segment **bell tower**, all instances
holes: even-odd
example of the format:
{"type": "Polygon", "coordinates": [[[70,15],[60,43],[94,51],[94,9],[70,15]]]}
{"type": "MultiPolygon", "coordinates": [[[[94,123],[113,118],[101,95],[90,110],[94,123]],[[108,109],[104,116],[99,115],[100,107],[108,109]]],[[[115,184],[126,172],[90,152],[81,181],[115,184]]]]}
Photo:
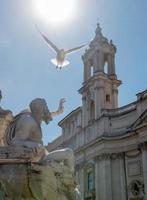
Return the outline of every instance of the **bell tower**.
{"type": "Polygon", "coordinates": [[[92,120],[94,120],[98,119],[101,115],[103,109],[114,109],[118,107],[118,88],[122,81],[118,80],[117,81],[117,76],[115,70],[115,61],[116,47],[113,43],[112,40],[108,41],[108,39],[103,36],[101,29],[99,24],[97,24],[97,27],[95,31],[95,36],[94,38],[91,42],[88,49],[87,49],[82,57],[83,62],[84,66],[84,80],[82,88],[79,91],[82,96],[83,112],[83,127],[87,126],[92,120]]]}

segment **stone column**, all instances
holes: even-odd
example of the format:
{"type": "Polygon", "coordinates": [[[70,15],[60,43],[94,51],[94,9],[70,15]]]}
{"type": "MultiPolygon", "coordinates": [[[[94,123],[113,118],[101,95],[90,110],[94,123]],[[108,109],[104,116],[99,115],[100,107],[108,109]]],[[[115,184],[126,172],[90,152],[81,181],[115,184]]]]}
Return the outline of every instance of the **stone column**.
{"type": "Polygon", "coordinates": [[[115,75],[115,55],[113,54],[109,54],[108,57],[108,74],[111,75],[115,75]]]}
{"type": "Polygon", "coordinates": [[[113,99],[113,109],[117,108],[118,106],[118,90],[116,85],[113,85],[112,93],[113,99]]]}
{"type": "Polygon", "coordinates": [[[90,78],[91,74],[91,65],[90,61],[86,59],[83,57],[82,57],[84,65],[84,72],[83,77],[84,75],[83,79],[84,77],[84,82],[85,82],[90,78]]]}
{"type": "Polygon", "coordinates": [[[147,142],[143,142],[145,143],[141,144],[142,153],[142,157],[143,171],[144,185],[145,199],[146,200],[147,200],[147,142]]]}
{"type": "Polygon", "coordinates": [[[99,50],[98,57],[98,72],[104,72],[104,55],[102,51],[103,50],[99,50]]]}
{"type": "Polygon", "coordinates": [[[76,169],[77,173],[76,174],[77,180],[80,187],[79,188],[81,194],[81,198],[84,199],[84,170],[83,166],[84,166],[82,162],[79,166],[78,164],[78,167],[76,169]]]}
{"type": "Polygon", "coordinates": [[[85,60],[84,62],[84,74],[82,75],[84,75],[83,79],[84,77],[84,82],[86,82],[88,78],[87,77],[87,66],[85,60]]]}
{"type": "Polygon", "coordinates": [[[121,194],[120,200],[127,200],[126,197],[127,196],[126,193],[127,184],[125,178],[126,176],[124,166],[125,168],[124,157],[126,155],[122,154],[120,157],[120,196],[121,194]]]}
{"type": "Polygon", "coordinates": [[[108,75],[109,75],[113,74],[111,60],[111,54],[109,54],[108,57],[108,75]]]}
{"type": "Polygon", "coordinates": [[[96,193],[96,200],[113,200],[112,198],[111,177],[111,159],[109,154],[102,154],[96,158],[97,162],[98,162],[96,166],[98,166],[96,170],[97,170],[96,175],[96,193]]]}
{"type": "Polygon", "coordinates": [[[99,168],[98,161],[96,158],[95,163],[95,190],[96,200],[99,200],[99,186],[100,182],[99,175],[99,168]]]}
{"type": "Polygon", "coordinates": [[[99,51],[97,51],[94,53],[93,62],[94,72],[98,72],[99,68],[98,65],[99,67],[99,63],[98,60],[99,62],[98,56],[99,58],[99,51]]]}
{"type": "Polygon", "coordinates": [[[87,73],[86,71],[87,77],[87,81],[91,76],[91,64],[90,60],[87,60],[86,65],[86,69],[87,73]]]}
{"type": "Polygon", "coordinates": [[[104,89],[103,84],[100,80],[100,82],[96,82],[95,85],[95,89],[94,87],[95,91],[95,119],[98,119],[101,115],[101,111],[104,107],[104,100],[105,102],[104,97],[104,89]]]}
{"type": "Polygon", "coordinates": [[[83,105],[82,108],[82,127],[84,128],[88,123],[88,109],[86,97],[83,97],[82,100],[83,103],[81,104],[83,105]]]}

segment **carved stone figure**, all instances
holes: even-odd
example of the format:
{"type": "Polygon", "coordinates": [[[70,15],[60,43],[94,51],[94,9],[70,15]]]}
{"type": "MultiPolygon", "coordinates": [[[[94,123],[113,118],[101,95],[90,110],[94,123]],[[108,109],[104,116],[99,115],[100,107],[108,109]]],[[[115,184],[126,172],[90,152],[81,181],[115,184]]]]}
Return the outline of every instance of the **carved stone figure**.
{"type": "Polygon", "coordinates": [[[40,98],[37,98],[31,102],[29,106],[30,108],[21,112],[15,117],[8,130],[7,131],[7,139],[8,144],[15,144],[33,148],[36,147],[41,147],[43,144],[42,139],[41,122],[44,121],[47,125],[52,119],[52,117],[57,115],[63,112],[63,107],[64,99],[61,99],[60,101],[58,110],[55,112],[50,112],[47,106],[47,104],[45,100],[40,98]]]}
{"type": "MultiPolygon", "coordinates": [[[[12,120],[13,119],[12,112],[8,110],[4,110],[4,109],[0,107],[0,146],[4,146],[4,137],[6,129],[12,120]]],[[[2,98],[2,93],[0,89],[0,102],[2,98]]]]}
{"type": "Polygon", "coordinates": [[[74,157],[72,149],[67,148],[53,151],[49,153],[43,145],[42,138],[41,122],[43,121],[47,124],[51,121],[53,117],[63,112],[64,108],[63,105],[65,101],[64,99],[61,99],[59,103],[59,108],[54,112],[50,112],[47,105],[45,99],[37,98],[32,101],[29,106],[29,109],[23,111],[13,118],[7,129],[5,138],[7,146],[0,148],[0,163],[4,161],[3,165],[0,165],[0,195],[3,194],[3,200],[11,199],[28,200],[58,200],[56,199],[65,200],[74,200],[74,193],[78,194],[77,193],[76,184],[74,177],[74,157]],[[21,188],[18,190],[17,184],[21,188]],[[11,164],[9,167],[9,161],[11,164]]]}

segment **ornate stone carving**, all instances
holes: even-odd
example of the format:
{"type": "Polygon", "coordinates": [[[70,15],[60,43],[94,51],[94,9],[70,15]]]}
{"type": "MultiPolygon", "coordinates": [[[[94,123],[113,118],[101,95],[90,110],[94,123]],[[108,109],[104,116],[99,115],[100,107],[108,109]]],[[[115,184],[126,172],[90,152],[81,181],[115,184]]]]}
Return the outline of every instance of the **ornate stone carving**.
{"type": "MultiPolygon", "coordinates": [[[[0,146],[4,146],[5,142],[5,132],[8,126],[12,120],[13,119],[12,112],[9,110],[4,110],[4,109],[0,107],[0,146]]],[[[2,94],[0,90],[0,102],[2,98],[2,94]]]]}
{"type": "Polygon", "coordinates": [[[129,161],[127,165],[128,171],[128,176],[132,177],[135,176],[142,175],[142,170],[141,161],[139,160],[135,160],[137,161],[129,161]]]}
{"type": "Polygon", "coordinates": [[[3,200],[7,200],[5,196],[9,198],[14,199],[18,198],[21,200],[27,199],[31,200],[42,200],[50,198],[50,199],[55,200],[59,198],[59,195],[61,200],[72,200],[76,187],[76,183],[74,177],[74,160],[73,151],[69,148],[48,152],[46,148],[43,146],[42,137],[41,122],[44,121],[47,125],[51,121],[53,117],[63,112],[63,108],[64,99],[61,99],[60,101],[58,110],[54,112],[50,112],[48,108],[45,100],[39,98],[33,100],[30,104],[30,108],[27,110],[25,110],[16,116],[9,125],[7,129],[7,139],[8,147],[0,147],[0,173],[1,185],[4,185],[5,191],[1,186],[0,190],[2,190],[3,200]],[[18,184],[21,187],[18,191],[18,184]],[[7,193],[6,195],[5,190],[7,193]]]}
{"type": "Polygon", "coordinates": [[[107,160],[114,159],[112,160],[119,159],[123,158],[124,154],[122,153],[103,153],[95,157],[96,162],[97,161],[107,160]]]}
{"type": "Polygon", "coordinates": [[[30,108],[27,110],[25,110],[18,114],[13,120],[7,130],[7,136],[6,134],[7,143],[10,144],[19,145],[33,148],[42,146],[43,142],[42,141],[42,135],[41,124],[43,120],[46,124],[47,124],[53,119],[51,118],[63,112],[63,107],[64,99],[61,99],[59,103],[59,107],[57,111],[53,112],[50,112],[47,106],[47,104],[45,100],[40,98],[36,98],[38,99],[34,99],[30,104],[30,108]]]}
{"type": "Polygon", "coordinates": [[[11,111],[2,109],[1,107],[0,110],[0,146],[4,146],[5,142],[5,132],[8,126],[13,119],[13,117],[11,111]]]}
{"type": "Polygon", "coordinates": [[[115,45],[114,45],[112,40],[110,40],[111,50],[112,54],[114,55],[116,53],[117,49],[115,45]]]}
{"type": "Polygon", "coordinates": [[[131,182],[128,187],[128,191],[132,194],[129,196],[136,197],[140,197],[144,196],[144,186],[142,182],[138,180],[135,180],[131,181],[131,182]]]}
{"type": "Polygon", "coordinates": [[[141,153],[142,152],[138,149],[135,150],[126,152],[125,156],[126,154],[126,157],[130,158],[134,158],[138,157],[141,153]]]}

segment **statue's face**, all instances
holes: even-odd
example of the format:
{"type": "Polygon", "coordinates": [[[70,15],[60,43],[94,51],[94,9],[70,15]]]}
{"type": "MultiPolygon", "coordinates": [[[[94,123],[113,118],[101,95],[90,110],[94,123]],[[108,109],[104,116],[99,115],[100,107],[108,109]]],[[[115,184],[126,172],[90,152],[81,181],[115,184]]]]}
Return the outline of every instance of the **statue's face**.
{"type": "Polygon", "coordinates": [[[45,100],[40,98],[36,98],[38,99],[34,99],[30,104],[30,107],[31,111],[34,115],[39,117],[40,118],[40,122],[43,121],[47,124],[52,120],[51,114],[48,108],[47,104],[45,100]]]}
{"type": "Polygon", "coordinates": [[[43,106],[43,114],[42,112],[43,116],[42,120],[47,124],[50,122],[51,118],[51,114],[46,103],[46,101],[43,106]]]}

